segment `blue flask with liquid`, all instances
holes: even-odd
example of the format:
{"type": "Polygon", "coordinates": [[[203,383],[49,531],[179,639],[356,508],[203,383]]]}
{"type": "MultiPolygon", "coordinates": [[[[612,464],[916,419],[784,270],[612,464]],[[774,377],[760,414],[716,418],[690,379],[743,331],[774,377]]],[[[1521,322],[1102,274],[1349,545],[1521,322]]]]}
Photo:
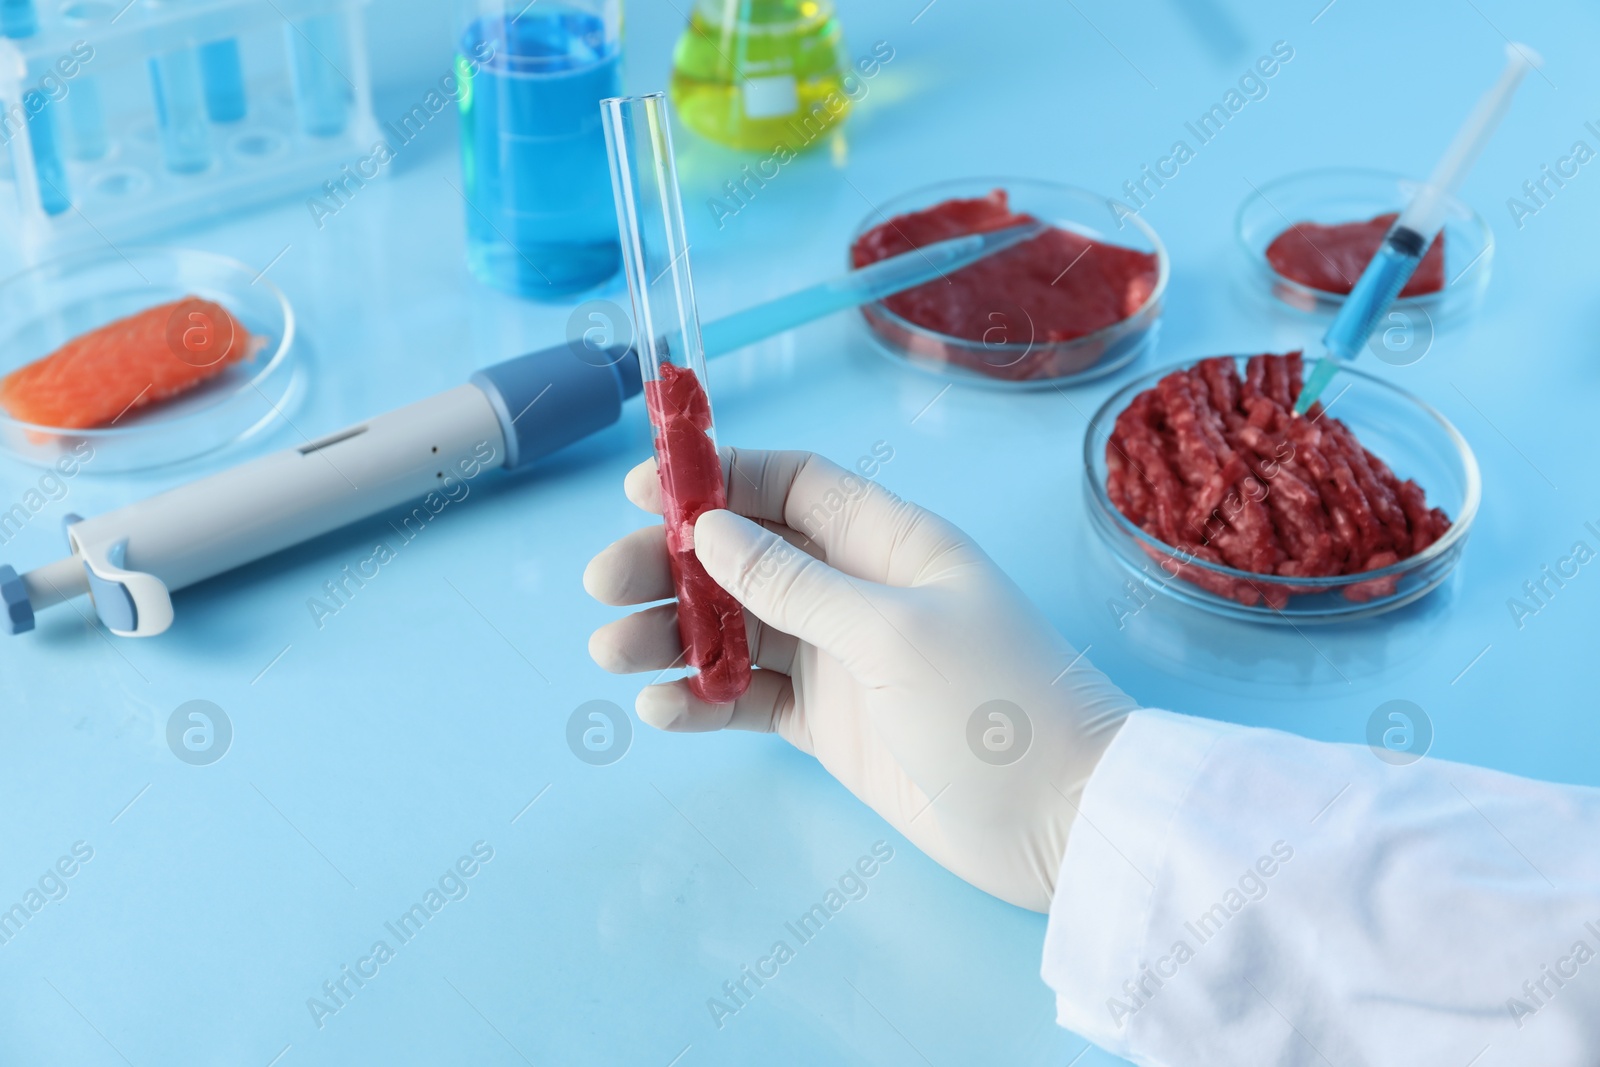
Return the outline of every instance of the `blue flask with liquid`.
{"type": "Polygon", "coordinates": [[[559,0],[529,4],[516,0],[505,6],[488,0],[472,7],[459,38],[456,65],[469,267],[480,280],[505,292],[535,299],[556,299],[600,285],[617,273],[621,260],[599,101],[621,94],[620,8],[616,0],[559,0]]]}

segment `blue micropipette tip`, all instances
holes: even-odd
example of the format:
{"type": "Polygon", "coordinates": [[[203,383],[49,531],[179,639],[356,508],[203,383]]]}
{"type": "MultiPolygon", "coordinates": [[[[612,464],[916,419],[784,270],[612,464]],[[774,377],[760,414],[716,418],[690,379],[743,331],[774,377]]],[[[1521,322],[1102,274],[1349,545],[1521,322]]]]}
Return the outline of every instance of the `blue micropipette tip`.
{"type": "Polygon", "coordinates": [[[1318,360],[1311,374],[1303,386],[1294,406],[1294,415],[1303,416],[1326,388],[1340,368],[1338,361],[1328,354],[1318,360]]]}

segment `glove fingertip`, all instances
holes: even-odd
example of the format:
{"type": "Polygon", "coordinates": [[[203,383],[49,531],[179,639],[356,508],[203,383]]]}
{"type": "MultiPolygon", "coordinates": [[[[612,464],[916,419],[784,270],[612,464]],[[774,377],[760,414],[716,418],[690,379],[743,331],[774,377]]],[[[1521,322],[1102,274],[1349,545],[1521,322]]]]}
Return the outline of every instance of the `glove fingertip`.
{"type": "Polygon", "coordinates": [[[659,730],[671,732],[679,729],[686,717],[688,709],[688,694],[686,686],[675,682],[648,686],[640,692],[636,700],[635,710],[641,721],[659,730]]]}
{"type": "Polygon", "coordinates": [[[720,582],[724,576],[726,562],[737,557],[741,546],[767,533],[755,523],[727,509],[717,509],[702,513],[696,521],[694,529],[694,544],[696,555],[712,576],[720,582]]]}
{"type": "Polygon", "coordinates": [[[605,597],[607,568],[598,565],[602,558],[598,555],[589,561],[584,570],[582,577],[582,584],[585,591],[591,598],[602,603],[608,603],[605,597]]]}
{"type": "Polygon", "coordinates": [[[638,464],[627,472],[624,481],[624,492],[626,497],[639,508],[653,514],[660,515],[662,511],[662,505],[656,459],[651,457],[638,464]]]}

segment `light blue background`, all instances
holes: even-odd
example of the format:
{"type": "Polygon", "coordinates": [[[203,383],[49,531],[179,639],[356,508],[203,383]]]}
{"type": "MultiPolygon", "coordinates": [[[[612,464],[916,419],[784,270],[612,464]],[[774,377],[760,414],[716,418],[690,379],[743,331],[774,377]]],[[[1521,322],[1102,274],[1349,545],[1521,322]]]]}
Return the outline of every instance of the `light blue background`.
{"type": "MultiPolygon", "coordinates": [[[[879,357],[851,316],[840,316],[714,364],[720,436],[743,446],[812,448],[849,464],[882,439],[895,449],[881,480],[969,529],[1098,664],[1145,704],[1357,742],[1377,705],[1401,697],[1423,706],[1436,727],[1435,755],[1568,782],[1600,783],[1593,683],[1600,563],[1586,568],[1520,629],[1506,603],[1600,521],[1594,438],[1600,162],[1591,163],[1519,230],[1504,203],[1600,119],[1599,19],[1588,5],[1475,0],[1404,3],[1305,0],[1077,0],[1073,3],[889,0],[842,5],[852,55],[883,39],[896,50],[839,146],[795,161],[719,232],[703,202],[746,159],[679,135],[701,311],[714,317],[839,271],[847,235],[877,202],[929,181],[980,174],[1046,177],[1109,192],[1157,158],[1278,39],[1296,56],[1144,213],[1168,244],[1174,267],[1160,352],[1109,382],[1060,393],[1012,395],[942,386],[879,357]],[[1240,299],[1231,217],[1250,186],[1303,167],[1348,163],[1423,172],[1500,65],[1504,34],[1536,44],[1547,57],[1463,191],[1498,237],[1491,286],[1477,320],[1442,332],[1426,359],[1403,370],[1369,365],[1433,402],[1464,431],[1484,467],[1485,503],[1456,579],[1416,609],[1336,630],[1251,629],[1160,603],[1119,627],[1107,604],[1122,580],[1082,513],[1080,447],[1086,416],[1129,374],[1199,355],[1280,348],[1312,338],[1240,299]]],[[[1052,998],[1037,976],[1044,920],[985,897],[926,860],[805,757],[758,735],[668,737],[639,727],[624,759],[604,768],[579,762],[564,742],[568,715],[586,700],[631,704],[638,682],[606,676],[586,656],[587,633],[616,614],[584,597],[579,574],[597,548],[647,520],[621,497],[622,474],[650,448],[636,401],[619,426],[514,481],[481,481],[319,631],[305,601],[389,532],[383,515],[181,594],[173,630],[155,641],[113,640],[64,607],[0,648],[0,906],[10,905],[79,839],[95,856],[0,955],[0,1062],[21,1064],[610,1063],[1106,1064],[1112,1060],[1054,1024],[1052,998]],[[895,849],[863,899],[848,906],[720,1031],[705,1005],[880,839],[895,849]],[[480,839],[495,858],[322,1029],[305,1003],[480,839]],[[164,741],[168,715],[191,698],[219,703],[236,731],[225,759],[204,768],[178,762],[164,741]]],[[[296,305],[315,388],[293,423],[311,437],[461,382],[474,367],[561,339],[570,308],[518,303],[476,286],[465,271],[453,123],[439,122],[320,231],[301,201],[182,235],[182,242],[266,266],[296,305]]],[[[446,10],[382,0],[371,7],[380,121],[407,110],[449,65],[446,10]]],[[[99,513],[240,457],[301,442],[287,425],[267,439],[180,470],[117,478],[83,476],[0,555],[23,570],[58,556],[61,512],[99,513]]],[[[628,8],[630,89],[661,89],[681,15],[671,0],[636,0],[628,8]]],[[[38,472],[0,462],[0,503],[19,499],[38,472]]]]}

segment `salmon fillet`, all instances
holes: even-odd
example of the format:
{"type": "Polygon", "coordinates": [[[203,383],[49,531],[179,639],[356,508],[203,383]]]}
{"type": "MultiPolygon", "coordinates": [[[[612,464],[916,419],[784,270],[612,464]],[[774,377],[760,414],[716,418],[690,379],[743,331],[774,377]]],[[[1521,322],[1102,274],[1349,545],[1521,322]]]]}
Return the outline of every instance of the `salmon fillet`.
{"type": "Polygon", "coordinates": [[[253,336],[221,305],[192,295],[112,322],[70,340],[54,352],[0,379],[0,404],[14,419],[43,426],[77,429],[108,425],[131,411],[179,394],[259,351],[265,340],[253,336]]]}

